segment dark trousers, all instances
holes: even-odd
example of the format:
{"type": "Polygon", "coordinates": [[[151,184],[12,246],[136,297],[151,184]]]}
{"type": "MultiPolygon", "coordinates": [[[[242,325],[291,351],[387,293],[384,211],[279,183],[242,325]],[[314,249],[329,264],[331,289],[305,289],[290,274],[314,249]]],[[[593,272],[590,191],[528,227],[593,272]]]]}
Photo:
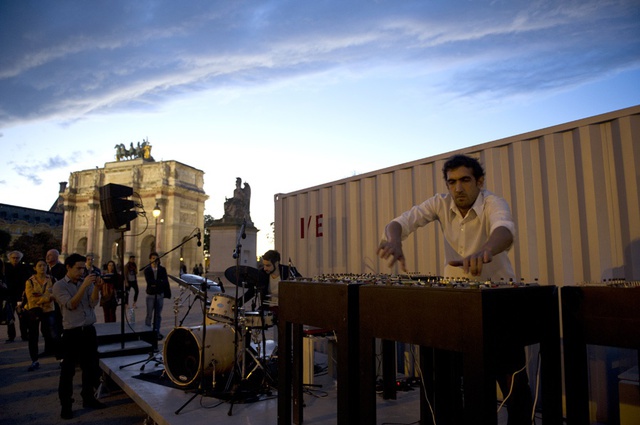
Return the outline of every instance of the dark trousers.
{"type": "Polygon", "coordinates": [[[28,341],[29,333],[29,316],[27,312],[28,311],[23,308],[20,310],[22,311],[17,314],[19,321],[19,326],[21,339],[24,341],[28,341]]]}
{"type": "Polygon", "coordinates": [[[12,300],[9,299],[4,302],[4,310],[2,313],[7,325],[7,329],[8,339],[13,341],[16,337],[15,316],[14,312],[15,304],[12,300]]]}
{"type": "MultiPolygon", "coordinates": [[[[43,313],[40,319],[41,329],[45,344],[44,345],[44,354],[51,355],[59,356],[58,349],[60,337],[56,321],[55,311],[43,313]]],[[[31,339],[31,329],[28,337],[31,339]]]]}
{"type": "Polygon", "coordinates": [[[134,292],[133,301],[136,304],[139,296],[139,288],[137,280],[132,281],[128,281],[129,288],[130,289],[126,291],[126,297],[125,299],[127,305],[128,303],[130,290],[133,289],[134,292]]]}
{"type": "Polygon", "coordinates": [[[55,302],[55,311],[44,314],[48,317],[42,319],[42,332],[44,339],[44,352],[50,355],[55,355],[56,359],[61,359],[61,354],[59,350],[62,326],[62,318],[59,307],[55,302]]]}
{"type": "Polygon", "coordinates": [[[99,360],[97,348],[97,337],[95,327],[92,325],[67,330],[66,328],[62,334],[61,349],[62,357],[61,372],[58,390],[59,397],[62,407],[71,407],[72,403],[73,389],[73,378],[75,374],[76,366],[79,364],[82,371],[82,386],[81,395],[84,400],[93,400],[95,388],[99,385],[100,372],[99,365],[99,360]]]}
{"type": "Polygon", "coordinates": [[[29,336],[28,343],[29,354],[32,362],[38,361],[38,351],[39,329],[41,321],[42,313],[40,308],[40,313],[30,312],[25,312],[23,319],[27,324],[27,317],[28,319],[28,332],[29,336]]]}

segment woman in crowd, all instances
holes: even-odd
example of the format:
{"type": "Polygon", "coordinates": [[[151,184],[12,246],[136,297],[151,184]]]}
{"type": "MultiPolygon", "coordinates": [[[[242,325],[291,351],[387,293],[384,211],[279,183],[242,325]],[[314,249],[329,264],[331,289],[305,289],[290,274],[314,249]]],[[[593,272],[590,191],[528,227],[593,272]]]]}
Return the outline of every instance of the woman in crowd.
{"type": "Polygon", "coordinates": [[[118,302],[116,295],[116,290],[123,285],[120,274],[116,271],[116,265],[114,261],[109,261],[106,266],[106,270],[103,275],[103,280],[104,284],[101,288],[101,294],[100,305],[103,307],[105,323],[114,322],[116,321],[116,311],[118,302]]]}
{"type": "Polygon", "coordinates": [[[50,276],[46,274],[47,265],[44,259],[37,261],[34,267],[35,274],[26,281],[25,288],[25,292],[27,303],[24,314],[28,322],[28,340],[29,352],[32,363],[29,367],[27,371],[33,371],[39,368],[38,355],[38,350],[39,328],[42,322],[42,333],[53,339],[52,331],[54,330],[54,303],[52,295],[52,291],[53,283],[50,276]]]}

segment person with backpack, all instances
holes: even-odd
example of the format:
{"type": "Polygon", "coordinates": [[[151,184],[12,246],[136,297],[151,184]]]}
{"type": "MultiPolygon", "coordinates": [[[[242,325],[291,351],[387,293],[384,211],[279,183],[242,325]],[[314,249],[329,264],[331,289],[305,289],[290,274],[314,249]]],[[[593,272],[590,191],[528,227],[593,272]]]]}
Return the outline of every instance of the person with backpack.
{"type": "Polygon", "coordinates": [[[54,308],[54,302],[52,296],[53,283],[50,276],[46,275],[46,261],[43,259],[37,261],[34,267],[35,274],[26,281],[24,293],[27,305],[23,304],[24,312],[23,316],[28,321],[29,347],[29,354],[32,362],[27,371],[33,371],[39,368],[38,342],[39,336],[39,328],[42,327],[42,332],[52,338],[51,332],[55,325],[54,308]]]}

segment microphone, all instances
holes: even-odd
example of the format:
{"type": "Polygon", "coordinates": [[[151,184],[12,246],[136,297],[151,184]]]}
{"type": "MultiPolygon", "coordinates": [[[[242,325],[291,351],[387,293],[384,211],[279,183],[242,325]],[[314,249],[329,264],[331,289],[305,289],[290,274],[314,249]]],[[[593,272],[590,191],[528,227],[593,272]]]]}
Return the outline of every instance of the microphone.
{"type": "Polygon", "coordinates": [[[223,285],[223,283],[220,278],[221,277],[217,277],[218,282],[221,292],[221,293],[225,293],[225,289],[223,285]]]}
{"type": "Polygon", "coordinates": [[[247,218],[243,219],[243,223],[241,229],[241,235],[242,239],[246,239],[246,234],[245,230],[246,226],[246,219],[247,218]]]}
{"type": "Polygon", "coordinates": [[[201,237],[201,232],[199,228],[197,230],[197,236],[196,234],[198,241],[197,240],[197,245],[198,247],[202,246],[201,237]]]}

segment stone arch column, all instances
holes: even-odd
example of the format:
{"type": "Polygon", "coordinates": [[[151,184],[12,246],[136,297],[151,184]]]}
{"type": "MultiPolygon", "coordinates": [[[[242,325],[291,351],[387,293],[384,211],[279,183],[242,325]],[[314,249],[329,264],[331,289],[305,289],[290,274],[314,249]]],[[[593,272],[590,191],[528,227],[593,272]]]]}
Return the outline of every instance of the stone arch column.
{"type": "Polygon", "coordinates": [[[75,211],[76,207],[71,205],[64,205],[63,209],[64,209],[63,229],[61,249],[61,255],[64,260],[68,254],[69,233],[69,229],[71,228],[72,223],[73,211],[75,211]]]}
{"type": "Polygon", "coordinates": [[[98,223],[96,221],[97,212],[100,208],[100,204],[94,201],[90,201],[88,205],[89,207],[89,219],[87,235],[87,254],[91,254],[95,257],[96,256],[95,245],[96,231],[98,223]]]}

